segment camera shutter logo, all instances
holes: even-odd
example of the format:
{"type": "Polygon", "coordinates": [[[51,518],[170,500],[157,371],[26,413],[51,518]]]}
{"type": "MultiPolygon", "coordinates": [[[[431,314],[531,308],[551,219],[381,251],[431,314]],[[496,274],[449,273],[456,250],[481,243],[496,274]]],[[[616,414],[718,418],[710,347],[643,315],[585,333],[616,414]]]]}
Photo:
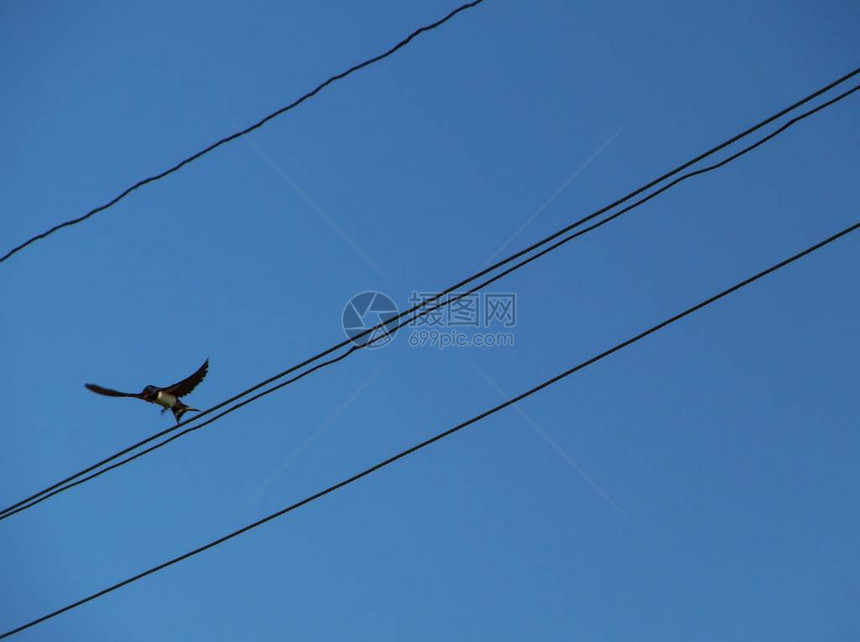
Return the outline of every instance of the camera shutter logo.
{"type": "Polygon", "coordinates": [[[369,349],[381,347],[390,342],[396,332],[391,330],[387,327],[380,328],[367,335],[359,337],[361,333],[398,315],[399,311],[395,303],[387,295],[374,291],[369,291],[354,295],[346,305],[343,312],[342,325],[347,337],[357,345],[365,346],[369,349]]]}

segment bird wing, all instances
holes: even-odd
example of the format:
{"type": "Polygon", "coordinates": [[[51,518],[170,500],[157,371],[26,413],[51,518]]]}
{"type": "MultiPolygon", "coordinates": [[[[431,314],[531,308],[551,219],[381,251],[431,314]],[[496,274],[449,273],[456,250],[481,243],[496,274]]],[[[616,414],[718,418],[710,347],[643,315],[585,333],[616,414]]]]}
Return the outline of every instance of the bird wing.
{"type": "Polygon", "coordinates": [[[107,396],[116,397],[138,397],[139,395],[135,393],[127,393],[99,386],[95,384],[87,383],[84,387],[95,393],[107,396]]]}
{"type": "Polygon", "coordinates": [[[204,379],[208,371],[209,361],[208,358],[197,371],[185,379],[168,387],[164,388],[165,391],[177,397],[181,397],[191,393],[196,386],[204,379]]]}

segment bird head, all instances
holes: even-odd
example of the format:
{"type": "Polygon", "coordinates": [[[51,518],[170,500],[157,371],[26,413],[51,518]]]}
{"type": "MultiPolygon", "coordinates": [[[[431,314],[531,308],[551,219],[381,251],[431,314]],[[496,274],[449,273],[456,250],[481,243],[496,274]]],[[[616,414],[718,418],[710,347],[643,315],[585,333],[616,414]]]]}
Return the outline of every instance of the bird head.
{"type": "Polygon", "coordinates": [[[145,400],[150,401],[154,401],[157,397],[159,390],[156,386],[149,385],[144,388],[140,396],[145,400]]]}

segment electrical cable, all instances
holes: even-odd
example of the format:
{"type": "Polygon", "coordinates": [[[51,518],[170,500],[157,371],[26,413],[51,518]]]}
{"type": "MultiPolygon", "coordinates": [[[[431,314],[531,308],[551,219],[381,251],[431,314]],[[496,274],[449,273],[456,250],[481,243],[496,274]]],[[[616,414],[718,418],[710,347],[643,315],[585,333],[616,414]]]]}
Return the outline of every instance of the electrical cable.
{"type": "MultiPolygon", "coordinates": [[[[186,426],[266,385],[342,348],[371,333],[381,329],[391,332],[435,310],[448,305],[490,284],[568,242],[616,218],[685,180],[719,168],[765,143],[798,122],[845,98],[860,89],[859,85],[788,121],[775,131],[718,163],[683,175],[664,186],[596,224],[560,240],[547,248],[475,287],[430,308],[426,308],[408,321],[391,329],[386,326],[417,310],[502,265],[578,226],[646,189],[642,188],[615,203],[579,220],[560,231],[463,281],[395,316],[259,384],[198,414],[193,418],[166,429],[112,455],[0,511],[0,521],[29,508],[51,497],[131,461],[205,425],[245,405],[241,403],[198,425],[183,431],[175,436],[95,473],[99,468],[148,443],[186,426]]],[[[248,400],[255,400],[298,380],[322,367],[336,363],[356,350],[352,349],[341,356],[323,363],[248,400]]],[[[678,171],[673,171],[663,177],[674,175],[678,171]]],[[[687,167],[694,161],[690,161],[681,167],[687,167]]],[[[859,69],[844,78],[860,71],[859,69]]]]}
{"type": "Polygon", "coordinates": [[[315,88],[289,104],[275,111],[243,130],[229,135],[188,157],[160,173],[141,180],[131,186],[107,203],[92,209],[82,216],[68,220],[32,237],[9,251],[0,258],[0,264],[33,243],[47,237],[63,228],[78,224],[111,207],[136,190],[150,183],[160,180],[219,147],[261,127],[269,121],[298,106],[331,84],[346,77],[355,72],[382,60],[390,56],[408,44],[420,34],[437,28],[459,13],[482,3],[484,0],[475,0],[459,7],[435,22],[417,29],[385,52],[365,61],[329,78],[315,88]]]}

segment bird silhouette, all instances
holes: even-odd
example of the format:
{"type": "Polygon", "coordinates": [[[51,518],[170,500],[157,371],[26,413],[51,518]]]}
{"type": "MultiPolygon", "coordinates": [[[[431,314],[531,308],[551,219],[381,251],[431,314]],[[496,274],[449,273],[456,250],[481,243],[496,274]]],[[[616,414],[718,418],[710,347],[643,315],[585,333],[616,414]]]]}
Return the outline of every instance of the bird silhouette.
{"type": "Polygon", "coordinates": [[[140,393],[127,393],[89,383],[85,384],[86,389],[98,394],[113,397],[126,397],[139,399],[162,406],[162,414],[170,408],[177,423],[181,421],[182,416],[189,411],[199,412],[199,409],[193,408],[182,402],[180,398],[191,393],[205,377],[208,371],[209,362],[208,358],[192,375],[172,385],[163,387],[151,385],[146,386],[140,393]]]}

